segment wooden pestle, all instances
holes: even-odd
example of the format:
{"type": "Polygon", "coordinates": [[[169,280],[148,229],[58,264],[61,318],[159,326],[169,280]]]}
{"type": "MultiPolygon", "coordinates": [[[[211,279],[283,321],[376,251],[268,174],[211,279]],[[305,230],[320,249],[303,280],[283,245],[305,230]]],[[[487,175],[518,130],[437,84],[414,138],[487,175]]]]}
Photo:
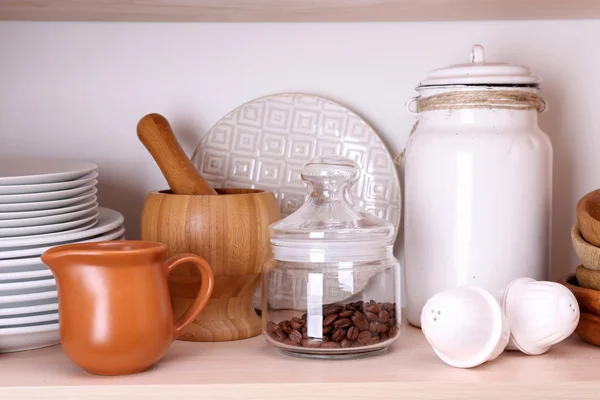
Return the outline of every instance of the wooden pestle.
{"type": "Polygon", "coordinates": [[[194,195],[217,195],[217,193],[195,168],[179,144],[167,119],[159,114],[153,113],[145,116],[140,120],[137,126],[137,136],[151,154],[164,175],[173,194],[194,195]]]}

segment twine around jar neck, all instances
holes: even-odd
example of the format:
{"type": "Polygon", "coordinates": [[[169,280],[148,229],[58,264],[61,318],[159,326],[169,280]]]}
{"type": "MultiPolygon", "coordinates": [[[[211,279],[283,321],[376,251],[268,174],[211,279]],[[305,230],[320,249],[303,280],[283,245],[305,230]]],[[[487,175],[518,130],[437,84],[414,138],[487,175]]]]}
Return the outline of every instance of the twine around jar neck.
{"type": "MultiPolygon", "coordinates": [[[[543,98],[536,93],[516,90],[483,90],[479,91],[456,91],[445,93],[441,93],[422,98],[420,97],[412,99],[407,103],[406,107],[408,111],[414,114],[418,114],[426,111],[447,110],[476,109],[497,109],[520,110],[536,110],[540,113],[546,111],[547,105],[543,98]],[[416,113],[409,107],[416,102],[416,113]]],[[[399,155],[394,158],[394,163],[399,165],[404,157],[405,149],[399,155]]],[[[410,131],[409,138],[414,134],[419,124],[418,118],[410,131]]]]}
{"type": "Polygon", "coordinates": [[[523,110],[535,109],[539,112],[543,112],[546,108],[546,104],[542,98],[536,93],[513,90],[489,90],[485,91],[457,91],[445,93],[441,93],[423,98],[418,98],[417,103],[417,112],[441,110],[476,109],[500,109],[523,110]]]}

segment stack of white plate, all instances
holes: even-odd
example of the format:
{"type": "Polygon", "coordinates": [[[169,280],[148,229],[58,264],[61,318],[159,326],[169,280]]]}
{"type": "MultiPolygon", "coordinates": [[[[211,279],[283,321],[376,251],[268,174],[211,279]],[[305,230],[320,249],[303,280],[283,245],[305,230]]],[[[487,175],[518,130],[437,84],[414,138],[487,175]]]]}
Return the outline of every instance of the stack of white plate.
{"type": "Polygon", "coordinates": [[[58,160],[28,159],[13,159],[1,158],[0,163],[0,353],[39,348],[59,343],[57,294],[55,281],[51,271],[40,261],[40,255],[49,248],[70,243],[124,239],[123,216],[118,212],[98,206],[96,194],[97,176],[96,165],[88,163],[58,160]]]}

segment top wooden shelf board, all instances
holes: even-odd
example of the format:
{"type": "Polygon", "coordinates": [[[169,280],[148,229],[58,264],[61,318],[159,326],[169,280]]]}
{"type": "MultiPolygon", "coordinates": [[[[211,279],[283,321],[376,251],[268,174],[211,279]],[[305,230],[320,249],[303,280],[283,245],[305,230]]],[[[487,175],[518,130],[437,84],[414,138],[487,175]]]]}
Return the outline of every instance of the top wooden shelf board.
{"type": "Polygon", "coordinates": [[[600,18],[600,1],[594,0],[143,0],[0,0],[0,20],[63,21],[123,21],[192,22],[345,22],[422,21],[498,20],[556,19],[579,19],[600,18]]]}

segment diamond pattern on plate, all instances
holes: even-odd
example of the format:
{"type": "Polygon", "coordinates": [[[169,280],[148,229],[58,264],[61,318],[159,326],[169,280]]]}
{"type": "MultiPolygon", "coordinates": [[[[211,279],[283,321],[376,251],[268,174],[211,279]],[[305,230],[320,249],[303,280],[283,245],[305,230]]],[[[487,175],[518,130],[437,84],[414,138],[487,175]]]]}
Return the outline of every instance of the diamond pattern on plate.
{"type": "Polygon", "coordinates": [[[343,106],[321,97],[301,94],[276,94],[251,101],[235,109],[214,125],[204,137],[195,152],[192,159],[196,167],[216,187],[246,187],[273,191],[278,199],[283,218],[292,213],[307,199],[305,186],[300,177],[301,166],[316,156],[327,154],[344,155],[356,161],[361,167],[362,175],[353,189],[357,204],[399,227],[401,213],[400,188],[396,169],[389,153],[375,131],[357,115],[343,106]]]}

